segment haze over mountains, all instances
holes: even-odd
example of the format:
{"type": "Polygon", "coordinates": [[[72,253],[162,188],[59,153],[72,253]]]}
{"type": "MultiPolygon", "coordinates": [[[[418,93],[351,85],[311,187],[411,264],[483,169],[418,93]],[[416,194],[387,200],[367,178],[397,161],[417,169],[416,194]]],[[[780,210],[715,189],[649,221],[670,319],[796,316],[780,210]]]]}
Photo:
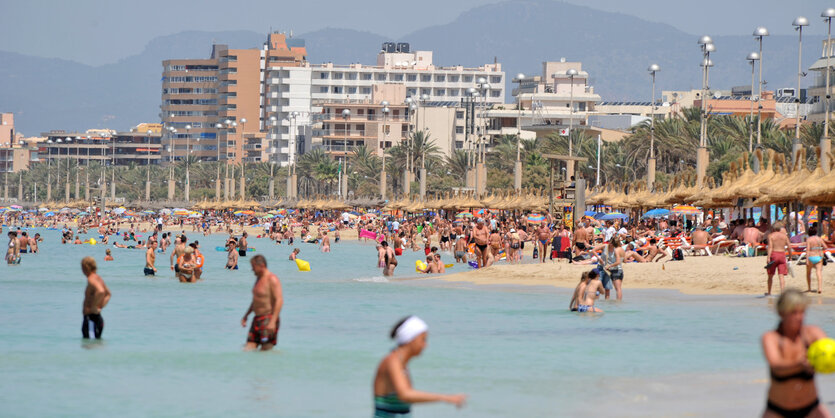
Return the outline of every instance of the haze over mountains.
{"type": "MultiPolygon", "coordinates": [[[[685,33],[669,25],[648,22],[632,16],[605,12],[571,4],[532,0],[505,2],[476,8],[462,14],[451,23],[424,28],[396,40],[368,32],[331,28],[295,35],[306,40],[310,61],[315,64],[326,62],[374,64],[381,42],[393,40],[411,43],[413,49],[433,50],[435,64],[475,66],[499,60],[511,80],[518,72],[538,76],[543,61],[564,58],[570,61],[581,61],[591,76],[591,83],[604,100],[649,100],[651,82],[645,68],[651,63],[658,63],[662,69],[657,78],[657,95],[662,90],[699,88],[701,83],[700,63],[701,55],[694,35],[685,33]]],[[[210,55],[212,42],[229,44],[232,48],[252,48],[260,46],[267,34],[251,31],[203,32],[190,31],[153,39],[141,53],[108,65],[92,66],[65,60],[34,57],[0,51],[0,111],[15,113],[18,130],[30,136],[53,129],[80,130],[97,127],[124,130],[138,123],[159,121],[162,60],[173,58],[204,58],[210,55]]],[[[714,36],[717,52],[712,54],[711,87],[722,88],[750,84],[750,67],[744,57],[758,46],[752,36],[714,36]]],[[[770,89],[795,86],[797,69],[797,36],[769,36],[764,43],[764,77],[770,89]]],[[[821,54],[821,36],[804,34],[803,67],[805,71],[821,54]]],[[[802,81],[803,87],[813,81],[813,72],[802,81]]],[[[753,27],[739,30],[746,33],[753,32],[753,27]]]]}

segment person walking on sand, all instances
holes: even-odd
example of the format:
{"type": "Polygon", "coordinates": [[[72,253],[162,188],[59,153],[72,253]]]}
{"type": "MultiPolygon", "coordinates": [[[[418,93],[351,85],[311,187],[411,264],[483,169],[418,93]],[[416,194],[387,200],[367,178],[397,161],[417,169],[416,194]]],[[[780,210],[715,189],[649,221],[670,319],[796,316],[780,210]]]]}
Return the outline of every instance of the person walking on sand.
{"type": "Polygon", "coordinates": [[[267,269],[267,262],[263,255],[258,254],[250,260],[253,272],[256,278],[252,291],[252,301],[241,321],[242,327],[246,327],[249,314],[254,313],[254,317],[248,335],[245,350],[254,350],[260,347],[260,351],[267,351],[273,348],[277,343],[277,335],[280,325],[280,314],[283,304],[282,286],[278,277],[267,269]]]}
{"type": "Polygon", "coordinates": [[[785,279],[788,272],[787,260],[791,260],[791,248],[788,236],[784,227],[783,223],[778,221],[773,224],[772,231],[768,236],[767,255],[768,262],[766,266],[767,274],[767,291],[764,295],[771,295],[773,279],[775,272],[779,275],[780,288],[781,294],[786,286],[785,279]]]}
{"type": "Polygon", "coordinates": [[[818,284],[817,291],[818,294],[822,293],[822,279],[823,259],[824,255],[823,251],[825,247],[823,240],[818,235],[818,230],[816,226],[812,226],[809,230],[809,233],[806,242],[806,271],[807,291],[812,293],[811,282],[811,274],[812,270],[815,270],[818,284]]]}
{"type": "Polygon", "coordinates": [[[384,357],[378,366],[373,383],[374,407],[374,417],[383,418],[410,417],[412,403],[445,402],[455,405],[459,408],[463,406],[466,400],[466,395],[462,394],[448,395],[419,391],[413,388],[408,369],[408,364],[411,359],[420,355],[427,346],[428,328],[426,323],[416,316],[410,316],[398,322],[392,330],[390,336],[395,340],[397,347],[384,357]]]}
{"type": "Polygon", "coordinates": [[[88,339],[92,336],[97,339],[100,339],[104,328],[104,321],[101,315],[101,311],[108,303],[111,297],[111,293],[101,277],[97,273],[97,266],[93,257],[88,256],[81,260],[82,271],[87,280],[87,285],[84,292],[83,311],[82,334],[83,338],[88,339]]]}
{"type": "Polygon", "coordinates": [[[766,408],[762,416],[766,418],[793,417],[831,417],[826,408],[819,400],[817,388],[814,381],[815,375],[814,368],[808,363],[807,354],[809,346],[816,341],[828,337],[818,326],[804,325],[805,312],[809,302],[807,296],[795,289],[788,289],[778,297],[776,309],[781,321],[776,330],[766,332],[761,338],[763,353],[770,369],[771,383],[768,390],[766,408]]]}

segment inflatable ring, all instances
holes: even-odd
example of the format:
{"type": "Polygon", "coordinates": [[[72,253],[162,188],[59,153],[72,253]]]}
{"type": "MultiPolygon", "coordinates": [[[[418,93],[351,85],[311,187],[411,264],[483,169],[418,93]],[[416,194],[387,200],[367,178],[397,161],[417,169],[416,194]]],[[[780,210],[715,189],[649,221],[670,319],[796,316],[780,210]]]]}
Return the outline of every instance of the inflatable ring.
{"type": "Polygon", "coordinates": [[[428,267],[424,261],[420,260],[416,260],[415,264],[415,268],[416,272],[420,273],[424,273],[427,272],[428,267]]]}

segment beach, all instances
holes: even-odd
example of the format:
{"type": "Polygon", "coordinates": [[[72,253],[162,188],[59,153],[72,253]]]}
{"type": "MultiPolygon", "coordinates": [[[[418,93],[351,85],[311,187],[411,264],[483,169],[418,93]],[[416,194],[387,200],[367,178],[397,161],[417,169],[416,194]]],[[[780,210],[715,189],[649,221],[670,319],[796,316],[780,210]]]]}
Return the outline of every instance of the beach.
{"type": "MultiPolygon", "coordinates": [[[[629,289],[658,289],[675,290],[688,294],[763,295],[766,289],[765,257],[733,257],[721,256],[691,256],[682,261],[675,261],[652,263],[625,263],[623,287],[628,294],[629,289]]],[[[516,265],[501,264],[478,270],[471,270],[442,276],[442,280],[467,282],[482,285],[552,286],[571,289],[576,286],[582,273],[595,267],[588,265],[569,264],[564,260],[555,263],[549,260],[545,263],[532,263],[516,265]]],[[[806,290],[805,278],[806,266],[791,263],[796,277],[787,276],[787,286],[806,290]]],[[[824,287],[823,297],[835,294],[835,269],[829,265],[823,271],[824,287]]],[[[774,276],[773,293],[779,293],[778,276],[774,276]]],[[[812,288],[816,290],[817,282],[813,271],[812,278],[812,288]]]]}

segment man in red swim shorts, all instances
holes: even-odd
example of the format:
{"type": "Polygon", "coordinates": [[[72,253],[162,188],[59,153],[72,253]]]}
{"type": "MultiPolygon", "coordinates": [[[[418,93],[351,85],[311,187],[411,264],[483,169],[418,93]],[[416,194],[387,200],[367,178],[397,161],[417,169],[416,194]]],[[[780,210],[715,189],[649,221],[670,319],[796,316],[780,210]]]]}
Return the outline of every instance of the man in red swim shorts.
{"type": "Polygon", "coordinates": [[[766,267],[768,278],[766,295],[770,295],[775,271],[779,276],[781,294],[786,286],[785,278],[788,271],[787,260],[791,260],[791,248],[789,238],[782,222],[775,222],[772,227],[772,231],[768,237],[767,255],[768,263],[766,267]]]}
{"type": "Polygon", "coordinates": [[[280,322],[279,316],[283,303],[283,298],[281,284],[277,276],[268,270],[266,260],[263,255],[257,255],[251,259],[252,270],[257,278],[252,290],[253,296],[251,304],[241,321],[242,327],[246,327],[248,317],[253,311],[255,315],[247,337],[246,350],[253,350],[260,347],[261,351],[269,351],[277,342],[277,334],[280,322]]]}

